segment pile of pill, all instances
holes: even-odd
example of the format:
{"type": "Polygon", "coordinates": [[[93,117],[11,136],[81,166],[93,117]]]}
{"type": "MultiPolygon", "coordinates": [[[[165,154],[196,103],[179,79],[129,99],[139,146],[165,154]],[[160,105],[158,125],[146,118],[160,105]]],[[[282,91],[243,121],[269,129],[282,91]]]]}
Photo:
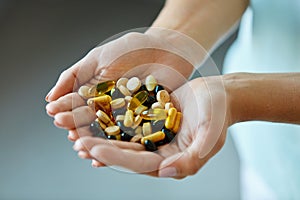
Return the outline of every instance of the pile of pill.
{"type": "Polygon", "coordinates": [[[145,145],[145,149],[149,151],[156,151],[158,146],[166,144],[172,141],[180,126],[182,115],[182,113],[177,111],[171,101],[171,98],[167,90],[162,86],[158,84],[156,79],[152,75],[148,75],[145,80],[144,85],[139,78],[133,77],[129,79],[123,77],[116,81],[107,81],[99,83],[90,87],[86,86],[81,86],[78,91],[78,94],[85,99],[87,99],[87,105],[95,110],[97,117],[90,125],[90,130],[95,137],[132,142],[137,142],[145,145]]]}

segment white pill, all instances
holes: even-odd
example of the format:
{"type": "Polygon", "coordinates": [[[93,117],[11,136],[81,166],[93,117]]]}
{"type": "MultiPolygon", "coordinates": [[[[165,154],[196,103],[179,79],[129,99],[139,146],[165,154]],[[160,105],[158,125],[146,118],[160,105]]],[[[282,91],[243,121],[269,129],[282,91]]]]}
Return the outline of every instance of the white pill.
{"type": "Polygon", "coordinates": [[[129,91],[133,93],[137,91],[141,87],[141,83],[140,79],[136,77],[133,77],[129,79],[126,85],[126,86],[129,90],[129,91]]]}

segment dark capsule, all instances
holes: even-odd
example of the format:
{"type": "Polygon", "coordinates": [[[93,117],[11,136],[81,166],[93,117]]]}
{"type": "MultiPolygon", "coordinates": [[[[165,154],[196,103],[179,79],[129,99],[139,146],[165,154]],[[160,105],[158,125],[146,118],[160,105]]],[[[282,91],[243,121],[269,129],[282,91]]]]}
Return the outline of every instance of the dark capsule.
{"type": "Polygon", "coordinates": [[[169,143],[174,139],[175,135],[171,130],[164,128],[161,130],[164,134],[165,132],[165,135],[164,142],[169,143]]]}
{"type": "Polygon", "coordinates": [[[116,122],[117,126],[119,126],[121,131],[131,136],[134,136],[135,134],[134,128],[133,130],[131,127],[128,127],[124,126],[123,121],[118,121],[116,122]]]}
{"type": "Polygon", "coordinates": [[[142,85],[136,93],[139,93],[141,91],[147,91],[147,89],[145,85],[142,85]]]}
{"type": "Polygon", "coordinates": [[[156,147],[157,146],[161,146],[166,144],[168,143],[164,140],[160,140],[162,141],[155,142],[156,147]]]}
{"type": "Polygon", "coordinates": [[[154,90],[154,94],[156,95],[159,91],[164,90],[164,87],[160,85],[157,85],[154,90]]]}
{"type": "Polygon", "coordinates": [[[124,141],[130,141],[133,136],[128,134],[124,132],[122,133],[121,134],[121,140],[124,141]]]}
{"type": "Polygon", "coordinates": [[[92,133],[92,135],[93,137],[97,137],[106,138],[106,134],[105,133],[100,126],[100,124],[96,121],[95,121],[90,124],[90,128],[89,128],[92,133]]]}
{"type": "Polygon", "coordinates": [[[144,144],[147,151],[151,151],[152,152],[157,150],[157,148],[155,144],[155,143],[150,140],[145,140],[144,144]]]}
{"type": "Polygon", "coordinates": [[[114,87],[110,92],[110,96],[111,96],[113,100],[119,98],[124,98],[125,97],[123,93],[121,93],[121,92],[118,88],[114,87]]]}
{"type": "Polygon", "coordinates": [[[117,137],[114,135],[109,135],[108,134],[107,139],[112,140],[117,140],[117,137]]]}
{"type": "Polygon", "coordinates": [[[162,130],[164,128],[165,120],[157,120],[155,121],[151,121],[152,132],[156,132],[162,130]]]}
{"type": "Polygon", "coordinates": [[[156,97],[151,95],[149,95],[147,99],[143,104],[144,105],[148,107],[149,108],[151,108],[151,105],[156,102],[156,97]]]}

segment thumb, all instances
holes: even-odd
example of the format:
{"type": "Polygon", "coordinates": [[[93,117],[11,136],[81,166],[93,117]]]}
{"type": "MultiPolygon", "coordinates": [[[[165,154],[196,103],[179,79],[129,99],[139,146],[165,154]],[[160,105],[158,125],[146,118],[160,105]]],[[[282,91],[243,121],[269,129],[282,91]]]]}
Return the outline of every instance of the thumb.
{"type": "Polygon", "coordinates": [[[178,153],[167,158],[161,162],[158,175],[160,177],[171,177],[180,179],[190,175],[194,175],[200,168],[200,160],[196,153],[194,153],[189,150],[191,148],[189,148],[182,152],[178,153]]]}

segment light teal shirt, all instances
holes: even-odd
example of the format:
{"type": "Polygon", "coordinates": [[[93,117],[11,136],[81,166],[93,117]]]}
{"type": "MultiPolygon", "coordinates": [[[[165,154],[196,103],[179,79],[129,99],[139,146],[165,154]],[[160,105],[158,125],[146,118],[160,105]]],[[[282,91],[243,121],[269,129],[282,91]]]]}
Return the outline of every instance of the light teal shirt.
{"type": "MultiPolygon", "coordinates": [[[[239,72],[300,72],[300,0],[252,0],[251,5],[251,12],[249,9],[242,20],[238,38],[229,51],[226,57],[224,69],[224,73],[239,72]]],[[[300,126],[294,125],[281,124],[261,122],[249,122],[237,124],[229,129],[235,141],[241,160],[241,171],[244,168],[250,168],[259,176],[271,191],[272,195],[260,199],[300,199],[300,126]]],[[[255,188],[255,183],[252,182],[251,188],[255,188]]],[[[255,194],[255,189],[250,192],[255,194]]]]}

